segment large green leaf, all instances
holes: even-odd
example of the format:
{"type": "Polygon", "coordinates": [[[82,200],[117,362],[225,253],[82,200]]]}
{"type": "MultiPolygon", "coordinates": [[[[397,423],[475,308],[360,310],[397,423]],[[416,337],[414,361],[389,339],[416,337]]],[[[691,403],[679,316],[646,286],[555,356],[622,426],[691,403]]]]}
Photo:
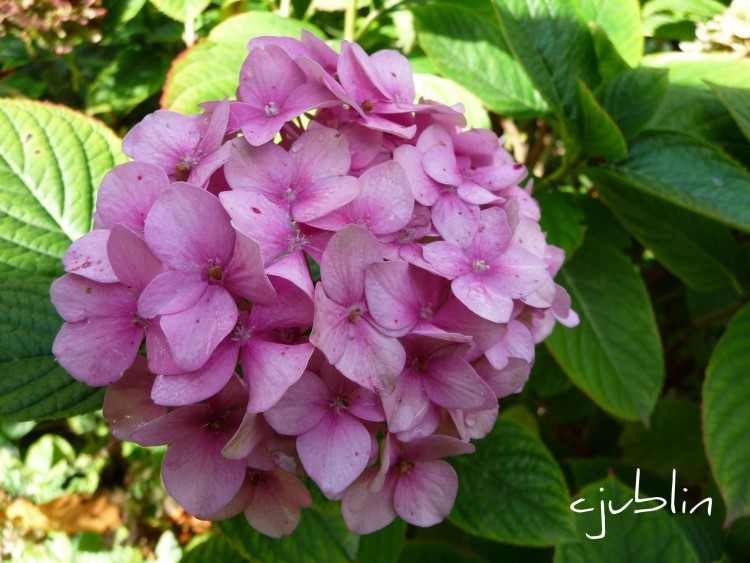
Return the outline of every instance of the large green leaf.
{"type": "Polygon", "coordinates": [[[595,157],[600,157],[613,160],[621,160],[627,157],[627,148],[624,136],[610,115],[603,109],[587,86],[579,79],[577,85],[578,96],[581,109],[581,148],[584,154],[595,157]]]}
{"type": "Polygon", "coordinates": [[[597,92],[597,97],[602,106],[617,124],[625,138],[631,139],[641,132],[658,110],[666,96],[669,85],[668,73],[665,69],[637,68],[624,71],[605,82],[597,92]]]}
{"type": "Polygon", "coordinates": [[[726,522],[731,522],[750,513],[750,415],[747,407],[750,402],[750,316],[750,306],[745,306],[730,322],[725,333],[714,350],[709,363],[703,391],[704,402],[703,406],[704,438],[709,462],[727,507],[726,522]]]}
{"type": "Polygon", "coordinates": [[[584,220],[584,214],[577,206],[571,194],[543,188],[539,190],[535,189],[533,195],[541,207],[541,215],[540,224],[543,231],[547,233],[547,242],[564,249],[568,261],[583,241],[586,228],[583,224],[584,220]]]}
{"type": "Polygon", "coordinates": [[[570,291],[573,307],[581,318],[580,326],[572,329],[555,330],[547,342],[551,352],[570,379],[605,410],[621,418],[647,421],[654,406],[664,378],[663,354],[654,315],[644,283],[624,255],[613,247],[589,238],[560,272],[560,282],[570,291]]]}
{"type": "Polygon", "coordinates": [[[325,563],[348,562],[354,559],[358,544],[358,537],[348,531],[340,514],[323,514],[313,509],[302,510],[300,523],[291,535],[281,539],[270,538],[252,529],[242,513],[231,519],[216,523],[217,530],[230,546],[243,558],[256,563],[325,563]]]}
{"type": "MultiPolygon", "coordinates": [[[[579,541],[557,546],[554,563],[583,563],[597,561],[612,563],[628,563],[638,561],[673,561],[683,563],[699,563],[698,559],[690,544],[678,526],[664,510],[635,514],[634,510],[642,508],[633,502],[624,510],[616,515],[605,512],[605,536],[600,539],[590,539],[585,535],[596,536],[601,534],[602,526],[600,502],[611,503],[616,511],[634,498],[634,490],[611,478],[584,487],[576,497],[588,500],[579,504],[577,509],[594,508],[591,512],[577,513],[575,517],[579,541]]],[[[647,507],[655,506],[652,501],[647,507]]]]}
{"type": "Polygon", "coordinates": [[[247,55],[247,42],[255,36],[272,35],[299,37],[302,30],[307,30],[319,36],[321,32],[315,27],[300,21],[281,17],[270,13],[248,12],[227,19],[213,29],[207,38],[182,53],[174,62],[169,72],[161,102],[163,108],[185,113],[194,113],[199,111],[198,104],[207,101],[221,99],[225,97],[233,98],[239,82],[239,73],[242,63],[247,55]]]}
{"type": "Polygon", "coordinates": [[[104,389],[90,387],[77,382],[61,367],[52,356],[38,357],[7,362],[0,364],[0,420],[37,420],[66,417],[93,411],[101,407],[104,395],[104,389]]]}
{"type": "Polygon", "coordinates": [[[399,518],[396,518],[390,525],[374,533],[362,536],[359,541],[358,559],[358,563],[393,563],[398,562],[404,547],[407,524],[399,518]]]}
{"type": "Polygon", "coordinates": [[[737,87],[750,87],[750,60],[724,54],[707,54],[674,52],[672,53],[663,53],[645,56],[642,62],[644,66],[669,69],[671,83],[686,86],[708,89],[704,81],[708,80],[721,85],[737,87]]]}
{"type": "Polygon", "coordinates": [[[497,541],[530,546],[546,546],[569,540],[572,532],[571,513],[568,508],[568,493],[560,467],[538,438],[518,423],[508,419],[499,418],[491,434],[478,443],[476,454],[454,458],[452,462],[459,476],[459,488],[456,503],[449,520],[471,534],[497,541]]]}
{"type": "Polygon", "coordinates": [[[61,106],[27,101],[2,99],[0,103],[0,188],[0,275],[27,276],[31,274],[58,275],[61,271],[60,259],[70,243],[90,230],[96,190],[103,175],[122,159],[117,136],[99,122],[61,106]]]}
{"type": "MultiPolygon", "coordinates": [[[[652,195],[742,230],[750,231],[750,173],[713,145],[683,134],[659,131],[648,131],[631,143],[627,160],[614,164],[607,164],[601,169],[615,175],[613,181],[627,183],[652,195]]],[[[600,179],[608,176],[606,172],[598,173],[600,179]]]]}
{"type": "Polygon", "coordinates": [[[708,82],[711,88],[724,104],[747,139],[750,140],[750,88],[734,88],[720,85],[708,82]]]}
{"type": "Polygon", "coordinates": [[[490,118],[480,99],[462,86],[450,79],[428,74],[415,73],[414,78],[415,90],[417,99],[422,97],[449,105],[460,103],[464,106],[465,115],[468,128],[492,128],[490,118]]]}
{"type": "Polygon", "coordinates": [[[513,57],[499,29],[494,25],[470,10],[444,4],[435,4],[413,9],[419,36],[420,45],[430,58],[440,73],[465,87],[477,96],[493,111],[506,115],[536,115],[546,112],[547,107],[541,96],[537,93],[520,65],[513,57]]]}
{"type": "Polygon", "coordinates": [[[648,248],[663,265],[692,288],[701,291],[710,291],[729,285],[742,294],[736,272],[738,260],[735,244],[728,227],[669,203],[619,181],[616,175],[608,173],[600,174],[595,168],[586,173],[594,180],[596,188],[604,197],[604,202],[628,230],[644,247],[648,248]]]}
{"type": "Polygon", "coordinates": [[[632,67],[638,66],[642,56],[644,44],[641,32],[641,25],[640,4],[638,0],[577,0],[586,19],[599,25],[607,34],[621,56],[632,67]]]}

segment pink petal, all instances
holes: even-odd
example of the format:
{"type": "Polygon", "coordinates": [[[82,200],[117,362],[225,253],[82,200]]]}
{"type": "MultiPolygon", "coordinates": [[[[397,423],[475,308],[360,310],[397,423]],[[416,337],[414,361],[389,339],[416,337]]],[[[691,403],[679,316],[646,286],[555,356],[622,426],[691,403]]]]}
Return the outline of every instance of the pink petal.
{"type": "Polygon", "coordinates": [[[291,386],[277,404],[267,411],[264,415],[269,424],[279,433],[287,435],[297,436],[306,432],[318,424],[328,411],[331,399],[329,390],[317,376],[311,372],[305,372],[295,384],[291,386]]]}
{"type": "Polygon", "coordinates": [[[402,166],[414,196],[419,203],[426,206],[432,206],[438,201],[441,192],[436,184],[424,171],[422,164],[422,153],[415,147],[411,145],[401,145],[393,151],[393,159],[402,166]]]}
{"type": "Polygon", "coordinates": [[[427,244],[423,249],[423,254],[424,258],[437,273],[449,279],[455,278],[469,274],[472,270],[472,266],[465,252],[453,243],[442,241],[427,244]]]}
{"type": "Polygon", "coordinates": [[[66,272],[75,274],[102,283],[110,283],[120,281],[112,268],[107,252],[107,245],[110,234],[110,229],[95,229],[73,242],[63,257],[63,265],[66,272]]]}
{"type": "Polygon", "coordinates": [[[238,429],[222,450],[222,455],[228,459],[245,459],[272,431],[261,415],[254,413],[246,412],[238,429]]]}
{"type": "Polygon", "coordinates": [[[261,193],[274,202],[280,205],[287,203],[283,199],[283,193],[291,184],[293,176],[293,170],[289,154],[280,146],[270,143],[255,147],[249,144],[245,138],[241,137],[231,141],[231,156],[224,168],[226,179],[233,190],[250,190],[261,193]]]}
{"type": "Polygon", "coordinates": [[[476,450],[473,445],[453,437],[442,435],[429,436],[403,444],[403,455],[406,460],[413,462],[425,462],[458,455],[463,455],[472,453],[476,450]]]}
{"type": "Polygon", "coordinates": [[[359,476],[367,465],[370,454],[371,440],[369,432],[357,419],[345,412],[338,414],[331,408],[317,425],[297,438],[297,448],[300,458],[307,472],[324,493],[336,495],[341,492],[359,476]]]}
{"type": "Polygon", "coordinates": [[[396,513],[408,523],[422,527],[432,526],[442,521],[450,512],[454,504],[458,486],[458,479],[454,469],[448,463],[441,461],[416,463],[413,468],[399,477],[395,487],[393,502],[396,513]]]}
{"type": "Polygon", "coordinates": [[[151,281],[162,272],[162,264],[152,253],[143,239],[127,227],[123,225],[115,225],[111,231],[107,246],[107,252],[114,271],[119,280],[126,286],[133,288],[137,295],[141,294],[151,281]]]}
{"type": "Polygon", "coordinates": [[[167,450],[162,463],[162,476],[165,488],[186,511],[198,517],[207,517],[216,512],[231,501],[242,485],[246,470],[245,460],[227,460],[220,455],[223,444],[222,436],[217,436],[210,430],[198,430],[188,439],[178,441],[167,450]]]}
{"type": "Polygon", "coordinates": [[[218,393],[230,379],[237,363],[238,347],[236,343],[226,340],[217,348],[203,367],[196,371],[177,375],[158,375],[154,382],[151,396],[156,405],[181,406],[200,402],[218,393]]]}
{"type": "Polygon", "coordinates": [[[253,339],[243,347],[242,364],[249,390],[249,400],[247,408],[249,412],[263,412],[275,405],[290,386],[297,382],[305,370],[314,349],[312,344],[306,343],[295,345],[282,344],[253,339]]]}
{"type": "Polygon", "coordinates": [[[252,502],[245,510],[245,515],[250,525],[261,533],[271,537],[278,538],[288,535],[294,531],[300,519],[300,508],[310,506],[312,498],[309,492],[296,476],[281,469],[275,469],[270,472],[262,473],[260,482],[255,486],[255,494],[252,502]]]}
{"type": "Polygon", "coordinates": [[[402,167],[397,162],[389,161],[367,170],[360,178],[362,193],[353,201],[349,205],[349,214],[359,219],[359,223],[367,226],[372,233],[379,234],[393,233],[404,227],[410,221],[414,205],[414,198],[402,167]]]}
{"type": "Polygon", "coordinates": [[[455,296],[474,313],[488,320],[499,323],[506,323],[510,319],[513,309],[513,299],[507,294],[505,286],[495,283],[488,283],[488,276],[471,273],[452,280],[452,288],[455,296]]]}
{"type": "Polygon", "coordinates": [[[146,286],[138,301],[138,312],[140,316],[149,319],[161,314],[167,315],[182,312],[195,305],[203,296],[209,287],[207,283],[203,280],[199,272],[191,271],[167,271],[157,276],[146,286]]]}
{"type": "Polygon", "coordinates": [[[451,146],[440,145],[436,145],[429,148],[424,154],[422,158],[422,164],[426,173],[435,181],[441,184],[456,187],[462,182],[463,178],[456,164],[456,157],[451,146]]]}
{"type": "Polygon", "coordinates": [[[430,405],[430,399],[425,391],[422,381],[421,375],[415,374],[410,370],[406,370],[398,376],[396,387],[392,393],[382,398],[383,405],[387,418],[389,431],[395,433],[403,432],[412,428],[421,421],[427,413],[430,405]]]}
{"type": "Polygon", "coordinates": [[[206,404],[197,404],[175,409],[142,425],[131,434],[130,440],[142,446],[152,446],[170,444],[190,437],[211,419],[211,409],[206,404]]]}
{"type": "Polygon", "coordinates": [[[432,207],[432,222],[435,228],[445,241],[451,242],[462,248],[466,248],[472,241],[479,227],[480,219],[480,210],[479,206],[465,202],[454,192],[444,192],[432,207]]]}
{"type": "Polygon", "coordinates": [[[362,189],[357,179],[350,176],[332,176],[318,179],[299,190],[297,197],[292,203],[291,208],[294,219],[300,222],[318,225],[316,220],[338,209],[351,202],[361,194],[362,189]]]}
{"type": "Polygon", "coordinates": [[[101,284],[73,274],[65,274],[53,282],[50,288],[50,296],[53,304],[62,318],[69,322],[75,322],[94,317],[126,317],[131,321],[135,312],[135,300],[132,294],[122,284],[101,284]]]}
{"type": "Polygon", "coordinates": [[[200,141],[201,135],[200,116],[186,116],[169,110],[158,110],[148,115],[127,134],[123,140],[123,152],[135,160],[157,165],[169,174],[175,174],[179,171],[175,167],[185,156],[192,155],[200,141]]]}
{"type": "Polygon", "coordinates": [[[383,91],[388,94],[389,99],[397,102],[410,103],[414,100],[415,95],[412,70],[411,64],[406,57],[397,51],[393,50],[381,50],[374,53],[371,57],[372,63],[377,70],[379,74],[383,91]]]}
{"type": "Polygon", "coordinates": [[[93,386],[108,385],[118,380],[126,369],[131,367],[136,357],[144,336],[143,328],[133,324],[132,317],[109,317],[105,318],[92,318],[83,321],[63,324],[54,341],[52,351],[59,363],[76,379],[93,386]]]}
{"type": "Polygon", "coordinates": [[[164,263],[176,269],[199,269],[208,265],[210,259],[224,266],[231,256],[235,240],[235,232],[231,225],[229,216],[213,194],[187,183],[178,187],[174,186],[164,192],[154,204],[146,220],[145,229],[145,238],[153,253],[164,263]]]}
{"type": "Polygon", "coordinates": [[[265,272],[260,249],[257,243],[243,234],[237,231],[232,259],[226,266],[223,283],[227,290],[233,292],[236,296],[243,297],[258,303],[273,303],[276,299],[276,293],[265,272]]]}
{"type": "Polygon", "coordinates": [[[175,363],[187,371],[194,371],[203,366],[221,341],[229,334],[234,327],[238,316],[237,306],[232,298],[223,288],[216,286],[209,286],[203,296],[191,307],[179,313],[161,316],[160,325],[169,343],[175,363]]]}
{"type": "Polygon", "coordinates": [[[351,159],[346,139],[339,131],[325,127],[308,128],[291,147],[290,152],[295,171],[293,183],[298,185],[312,183],[325,178],[346,175],[349,171],[351,159]]]}
{"type": "Polygon", "coordinates": [[[321,279],[326,294],[337,303],[348,306],[360,301],[364,295],[364,270],[371,263],[382,261],[382,252],[378,241],[369,231],[357,225],[349,225],[334,235],[329,242],[323,254],[320,265],[321,279]]]}
{"type": "Polygon", "coordinates": [[[393,505],[393,496],[397,477],[393,474],[389,474],[381,488],[376,492],[371,492],[370,484],[378,472],[378,468],[371,468],[362,474],[347,490],[342,499],[341,508],[343,517],[349,530],[357,534],[367,534],[383,528],[392,522],[396,515],[393,505]]]}
{"type": "Polygon", "coordinates": [[[249,324],[255,326],[257,330],[300,327],[305,329],[313,323],[313,302],[309,295],[287,279],[271,276],[269,278],[276,292],[277,298],[273,303],[265,304],[261,303],[253,304],[249,324]]]}
{"type": "Polygon", "coordinates": [[[429,360],[428,370],[423,375],[423,382],[426,393],[432,401],[441,406],[448,408],[459,408],[469,410],[474,410],[484,408],[492,408],[497,402],[495,396],[483,385],[481,380],[473,368],[463,359],[453,356],[444,356],[439,358],[429,360]]]}
{"type": "Polygon", "coordinates": [[[471,181],[462,181],[458,187],[457,192],[460,198],[467,202],[472,204],[483,205],[498,201],[499,199],[496,195],[471,181]]]}
{"type": "Polygon", "coordinates": [[[112,228],[117,224],[121,224],[137,232],[143,232],[145,219],[158,196],[169,187],[169,180],[164,170],[156,165],[140,162],[128,162],[117,166],[103,177],[98,193],[96,210],[94,216],[96,225],[107,228],[112,228]]]}

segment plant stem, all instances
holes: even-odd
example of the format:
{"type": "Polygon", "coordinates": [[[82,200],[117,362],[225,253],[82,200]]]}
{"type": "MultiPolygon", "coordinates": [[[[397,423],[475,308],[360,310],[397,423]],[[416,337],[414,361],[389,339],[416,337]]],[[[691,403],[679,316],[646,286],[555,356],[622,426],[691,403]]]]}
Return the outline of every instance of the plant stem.
{"type": "Polygon", "coordinates": [[[344,40],[350,41],[354,41],[355,37],[355,26],[357,10],[357,0],[348,0],[346,7],[344,18],[344,40]]]}
{"type": "Polygon", "coordinates": [[[288,18],[291,16],[291,0],[281,0],[279,7],[278,14],[283,17],[288,18]]]}

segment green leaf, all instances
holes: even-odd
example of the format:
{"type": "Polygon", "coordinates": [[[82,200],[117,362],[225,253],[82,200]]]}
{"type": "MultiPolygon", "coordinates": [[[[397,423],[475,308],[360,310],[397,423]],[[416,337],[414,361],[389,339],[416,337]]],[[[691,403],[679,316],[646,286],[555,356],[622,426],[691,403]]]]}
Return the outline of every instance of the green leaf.
{"type": "Polygon", "coordinates": [[[701,430],[700,407],[695,403],[685,399],[661,399],[656,406],[648,429],[641,423],[630,423],[625,426],[619,440],[623,461],[640,468],[648,470],[667,479],[671,478],[674,469],[682,482],[696,483],[705,477],[708,467],[701,441],[701,430]]]}
{"type": "Polygon", "coordinates": [[[547,107],[543,99],[535,90],[522,68],[512,55],[498,28],[474,12],[459,7],[442,4],[434,4],[429,6],[413,8],[420,46],[425,51],[440,73],[465,87],[479,98],[491,109],[498,114],[520,116],[537,115],[547,112],[547,107]]]}
{"type": "Polygon", "coordinates": [[[0,363],[0,420],[37,420],[66,417],[93,411],[101,407],[104,395],[104,389],[91,387],[75,381],[56,361],[51,355],[0,363]]]}
{"type": "Polygon", "coordinates": [[[601,168],[617,175],[614,181],[627,183],[652,195],[742,230],[750,231],[750,173],[716,147],[710,144],[683,134],[659,131],[649,131],[638,137],[629,148],[628,159],[616,164],[606,164],[601,168]]]}
{"type": "Polygon", "coordinates": [[[601,88],[597,92],[597,98],[602,106],[617,124],[626,139],[631,139],[642,131],[659,109],[667,93],[669,86],[668,72],[664,69],[636,68],[627,70],[602,84],[601,88]]]}
{"type": "Polygon", "coordinates": [[[540,224],[543,231],[547,233],[547,242],[565,250],[566,260],[570,259],[583,241],[586,228],[583,223],[584,215],[576,205],[571,194],[549,189],[534,190],[533,195],[541,207],[541,215],[540,224]]]}
{"type": "Polygon", "coordinates": [[[677,85],[693,87],[708,90],[708,86],[703,82],[707,80],[720,85],[735,87],[750,87],[750,60],[722,54],[707,54],[674,52],[676,53],[663,53],[645,56],[642,62],[644,66],[669,69],[670,73],[670,82],[677,85]]]}
{"type": "Polygon", "coordinates": [[[143,101],[160,91],[164,83],[171,59],[168,55],[140,45],[132,45],[119,51],[115,59],[100,72],[89,89],[86,103],[88,113],[95,114],[114,112],[122,114],[127,114],[143,101]],[[150,62],[146,65],[142,64],[146,56],[150,62]]]}
{"type": "Polygon", "coordinates": [[[181,22],[185,22],[193,20],[205,10],[211,2],[211,0],[151,0],[151,3],[161,12],[173,19],[181,22]]]}
{"type": "Polygon", "coordinates": [[[473,552],[466,545],[457,545],[445,543],[439,541],[421,540],[412,540],[406,542],[400,562],[405,563],[412,563],[416,561],[420,561],[434,563],[488,563],[488,560],[480,555],[473,552]]]}
{"type": "Polygon", "coordinates": [[[584,16],[590,23],[595,23],[605,31],[621,56],[631,66],[636,67],[640,62],[644,46],[643,37],[641,33],[641,23],[640,4],[638,0],[620,0],[616,1],[606,0],[577,0],[580,6],[584,16]]]}
{"type": "MultiPolygon", "coordinates": [[[[660,36],[660,27],[681,22],[693,22],[710,19],[724,11],[727,6],[716,0],[651,0],[644,3],[643,16],[643,34],[649,36],[660,36]]],[[[694,24],[692,27],[694,32],[694,24]]]]}
{"type": "Polygon", "coordinates": [[[220,535],[213,534],[206,540],[201,542],[197,545],[186,552],[180,560],[180,563],[204,563],[209,561],[222,562],[237,561],[240,556],[237,551],[233,549],[227,541],[220,535]]]}
{"type": "Polygon", "coordinates": [[[703,391],[704,402],[703,407],[704,438],[710,466],[726,504],[727,510],[726,522],[730,523],[743,516],[750,515],[750,458],[747,454],[750,449],[750,418],[747,407],[750,402],[750,376],[750,306],[745,306],[730,322],[724,334],[715,348],[708,365],[703,391]]]}
{"type": "Polygon", "coordinates": [[[448,105],[459,103],[464,105],[468,128],[492,128],[488,113],[484,108],[480,99],[457,83],[449,79],[427,74],[413,73],[417,100],[421,97],[428,99],[435,100],[448,105]]]}
{"type": "Polygon", "coordinates": [[[291,535],[281,539],[275,539],[261,534],[251,528],[243,514],[215,524],[216,529],[231,547],[243,558],[256,563],[324,563],[349,562],[354,559],[357,549],[358,537],[348,531],[340,514],[330,515],[320,513],[312,509],[302,510],[300,523],[297,528],[291,535]]]}
{"type": "Polygon", "coordinates": [[[589,237],[560,272],[560,281],[568,290],[571,296],[573,309],[577,311],[581,319],[579,327],[554,330],[547,342],[550,351],[571,380],[605,410],[622,419],[647,421],[656,401],[664,379],[663,353],[654,315],[644,283],[624,255],[613,247],[589,237]]]}
{"type": "Polygon", "coordinates": [[[627,157],[627,148],[625,138],[613,120],[601,106],[587,86],[581,80],[577,80],[577,86],[579,101],[582,110],[581,123],[581,146],[583,153],[595,157],[601,157],[613,160],[621,160],[627,157]]]}
{"type": "Polygon", "coordinates": [[[247,44],[251,38],[264,35],[273,35],[299,37],[303,29],[320,36],[320,32],[316,27],[299,21],[281,17],[270,13],[249,12],[229,18],[214,28],[206,39],[183,52],[173,63],[168,75],[161,102],[162,108],[184,113],[194,113],[199,111],[198,104],[210,100],[218,100],[227,97],[234,98],[239,81],[239,73],[243,62],[247,55],[247,44]]]}
{"type": "Polygon", "coordinates": [[[119,148],[120,141],[111,131],[95,120],[60,106],[28,101],[1,99],[0,104],[0,129],[4,132],[0,139],[0,275],[26,277],[32,274],[55,276],[61,272],[60,259],[72,241],[86,233],[91,227],[96,190],[104,174],[123,158],[119,148]]]}
{"type": "Polygon", "coordinates": [[[720,85],[709,82],[707,83],[726,107],[747,139],[750,140],[750,88],[734,88],[720,85]]]}
{"type": "MultiPolygon", "coordinates": [[[[579,541],[557,546],[554,563],[581,563],[593,561],[605,561],[609,563],[628,563],[634,561],[678,561],[682,563],[698,563],[698,558],[677,524],[662,510],[635,514],[635,503],[616,515],[605,512],[606,532],[605,538],[594,540],[587,538],[585,534],[596,537],[602,530],[600,502],[611,502],[616,511],[634,497],[634,490],[611,478],[585,487],[576,497],[588,500],[578,505],[579,509],[594,508],[593,512],[577,513],[575,517],[579,541]]],[[[649,502],[648,507],[654,506],[649,502]]]]}
{"type": "Polygon", "coordinates": [[[655,257],[669,270],[691,288],[701,291],[712,291],[730,284],[741,296],[742,290],[736,273],[738,257],[733,237],[726,226],[671,204],[632,187],[613,174],[593,169],[586,172],[594,182],[597,190],[603,195],[604,202],[634,237],[646,248],[652,251],[655,257]]]}
{"type": "Polygon", "coordinates": [[[358,559],[358,563],[394,563],[399,561],[404,545],[407,526],[405,522],[397,517],[390,525],[374,533],[362,536],[359,542],[358,559]]]}
{"type": "Polygon", "coordinates": [[[46,279],[31,278],[27,279],[0,279],[0,362],[31,358],[49,354],[55,336],[62,322],[51,303],[49,296],[50,281],[46,279]]]}
{"type": "Polygon", "coordinates": [[[546,546],[570,539],[572,528],[571,513],[568,508],[568,493],[560,467],[538,438],[518,423],[499,417],[492,432],[478,444],[476,453],[451,460],[459,476],[459,487],[456,503],[449,517],[450,521],[471,534],[492,540],[528,546],[546,546]]]}
{"type": "Polygon", "coordinates": [[[630,69],[630,67],[621,56],[605,31],[596,23],[590,22],[589,25],[597,61],[598,61],[597,68],[602,81],[608,80],[630,69]]]}

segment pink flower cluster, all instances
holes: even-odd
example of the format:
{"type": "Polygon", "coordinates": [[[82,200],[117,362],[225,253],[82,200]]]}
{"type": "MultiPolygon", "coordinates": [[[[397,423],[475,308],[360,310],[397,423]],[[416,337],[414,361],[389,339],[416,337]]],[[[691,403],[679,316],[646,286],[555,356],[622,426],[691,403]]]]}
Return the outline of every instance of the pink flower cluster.
{"type": "Polygon", "coordinates": [[[133,160],[106,174],[99,191],[94,230],[74,243],[64,257],[65,274],[52,285],[51,298],[65,322],[54,343],[55,357],[75,378],[92,385],[110,385],[103,408],[115,436],[147,446],[169,444],[161,470],[167,491],[188,511],[203,519],[220,519],[243,512],[256,530],[277,537],[291,533],[312,497],[300,477],[307,475],[328,498],[341,500],[344,520],[354,533],[368,533],[384,527],[397,516],[419,527],[437,524],[450,512],[457,492],[457,474],[443,458],[475,451],[469,440],[488,434],[498,414],[497,398],[521,391],[534,359],[534,345],[548,335],[556,321],[571,326],[578,322],[566,291],[552,281],[563,260],[563,251],[546,243],[530,185],[520,188],[527,171],[513,160],[491,130],[466,130],[462,109],[424,100],[416,104],[411,67],[403,55],[387,50],[368,56],[358,45],[344,42],[340,56],[309,33],[300,40],[265,36],[251,40],[235,101],[206,102],[203,115],[186,116],[163,110],[148,116],[125,137],[122,148],[133,160]]]}

